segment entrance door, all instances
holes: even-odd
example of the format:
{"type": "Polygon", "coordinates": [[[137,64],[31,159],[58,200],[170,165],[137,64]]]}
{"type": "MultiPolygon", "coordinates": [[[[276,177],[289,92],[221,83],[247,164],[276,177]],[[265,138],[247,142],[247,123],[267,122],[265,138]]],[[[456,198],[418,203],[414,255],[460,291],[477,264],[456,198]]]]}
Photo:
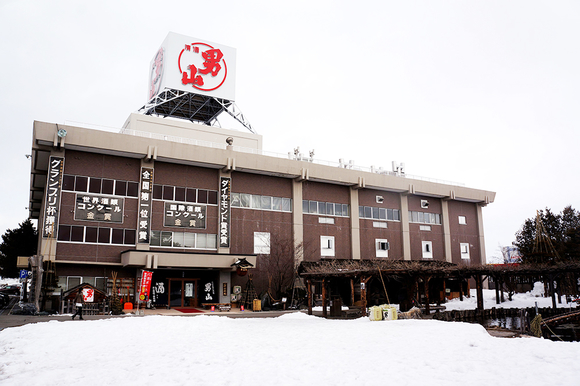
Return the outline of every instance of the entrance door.
{"type": "Polygon", "coordinates": [[[169,307],[198,307],[198,279],[177,279],[169,278],[169,307]]]}

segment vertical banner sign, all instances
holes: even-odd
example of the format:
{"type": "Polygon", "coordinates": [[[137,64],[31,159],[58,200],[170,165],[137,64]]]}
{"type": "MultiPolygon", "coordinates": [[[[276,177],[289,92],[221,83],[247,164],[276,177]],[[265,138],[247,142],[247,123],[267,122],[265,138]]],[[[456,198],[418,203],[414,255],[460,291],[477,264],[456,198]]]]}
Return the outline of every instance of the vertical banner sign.
{"type": "Polygon", "coordinates": [[[60,201],[62,181],[64,160],[64,157],[55,157],[51,156],[50,159],[47,180],[45,204],[45,208],[43,228],[43,237],[45,238],[52,237],[50,238],[56,237],[56,227],[58,223],[58,214],[60,201]]]}
{"type": "Polygon", "coordinates": [[[152,276],[153,272],[149,271],[143,271],[142,273],[140,291],[139,296],[139,300],[142,301],[147,301],[149,298],[149,294],[151,286],[152,276]]]}
{"type": "Polygon", "coordinates": [[[231,198],[231,177],[220,177],[220,198],[219,215],[220,227],[219,231],[220,235],[220,247],[229,248],[230,244],[230,236],[231,198]]]}
{"type": "Polygon", "coordinates": [[[149,243],[150,233],[150,228],[152,191],[153,173],[153,168],[141,168],[139,205],[138,218],[138,243],[149,243]]]}

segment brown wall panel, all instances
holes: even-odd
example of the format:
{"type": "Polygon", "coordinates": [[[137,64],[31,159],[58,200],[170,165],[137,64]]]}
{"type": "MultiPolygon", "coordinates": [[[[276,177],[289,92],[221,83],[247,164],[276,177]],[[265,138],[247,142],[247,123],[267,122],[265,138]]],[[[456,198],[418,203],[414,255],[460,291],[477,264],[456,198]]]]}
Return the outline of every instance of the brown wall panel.
{"type": "Polygon", "coordinates": [[[350,204],[350,188],[346,186],[307,181],[304,181],[302,185],[303,191],[303,199],[306,200],[321,201],[345,204],[350,204]]]}
{"type": "Polygon", "coordinates": [[[232,172],[232,192],[239,193],[243,193],[279,197],[292,198],[292,180],[290,179],[268,176],[239,172],[232,172]]]}
{"type": "Polygon", "coordinates": [[[154,184],[161,185],[168,185],[182,187],[188,187],[212,190],[219,190],[219,173],[217,169],[201,168],[199,167],[161,162],[155,162],[154,167],[154,184]]]}

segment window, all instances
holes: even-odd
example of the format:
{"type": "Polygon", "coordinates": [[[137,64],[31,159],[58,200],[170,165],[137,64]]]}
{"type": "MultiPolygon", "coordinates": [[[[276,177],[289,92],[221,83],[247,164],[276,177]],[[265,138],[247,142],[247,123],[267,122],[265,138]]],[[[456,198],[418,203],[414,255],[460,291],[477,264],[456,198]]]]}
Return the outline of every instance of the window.
{"type": "Polygon", "coordinates": [[[254,232],[254,253],[257,254],[270,254],[270,233],[266,232],[254,232]]]}
{"type": "Polygon", "coordinates": [[[376,248],[376,257],[388,257],[388,250],[390,249],[390,245],[387,239],[377,239],[375,240],[376,248]]]}
{"type": "Polygon", "coordinates": [[[464,259],[470,259],[470,254],[469,250],[470,248],[470,244],[468,243],[460,243],[461,258],[464,259]]]}
{"type": "Polygon", "coordinates": [[[397,209],[392,209],[375,207],[363,206],[359,206],[359,217],[363,219],[368,219],[394,221],[400,221],[399,210],[397,209]]]}
{"type": "Polygon", "coordinates": [[[468,224],[466,222],[466,217],[464,216],[458,216],[458,220],[460,225],[464,225],[468,224]]]}
{"type": "Polygon", "coordinates": [[[432,247],[432,242],[430,241],[422,241],[422,257],[425,258],[433,258],[432,247]]]}
{"type": "MultiPolygon", "coordinates": [[[[213,234],[209,234],[182,232],[158,231],[151,231],[150,244],[151,246],[162,247],[184,248],[207,249],[216,249],[217,241],[217,235],[213,234]]],[[[125,243],[127,243],[127,235],[125,235],[125,243]]]]}
{"type": "Polygon", "coordinates": [[[413,211],[409,211],[409,218],[410,222],[417,223],[432,224],[441,225],[441,215],[437,213],[430,213],[413,211]]]}
{"type": "Polygon", "coordinates": [[[316,214],[331,216],[349,217],[348,204],[344,204],[325,202],[319,202],[315,201],[303,200],[303,213],[316,214]]]}
{"type": "Polygon", "coordinates": [[[387,224],[386,222],[374,221],[373,222],[373,227],[378,228],[387,228],[387,224]]]}
{"type": "Polygon", "coordinates": [[[335,242],[334,244],[335,238],[332,236],[321,236],[321,256],[325,256],[334,257],[335,255],[335,242]]]}

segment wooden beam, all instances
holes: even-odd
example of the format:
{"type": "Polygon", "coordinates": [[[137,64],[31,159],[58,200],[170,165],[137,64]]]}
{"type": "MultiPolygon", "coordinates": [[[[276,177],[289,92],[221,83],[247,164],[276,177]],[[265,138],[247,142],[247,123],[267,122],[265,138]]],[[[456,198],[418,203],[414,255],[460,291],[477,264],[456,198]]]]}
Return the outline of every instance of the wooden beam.
{"type": "Polygon", "coordinates": [[[351,306],[354,306],[355,300],[354,280],[353,278],[352,278],[350,279],[351,295],[351,306]]]}
{"type": "Polygon", "coordinates": [[[361,277],[361,288],[362,316],[367,316],[367,311],[366,313],[367,305],[367,285],[370,280],[373,277],[371,276],[364,278],[361,277]]]}

